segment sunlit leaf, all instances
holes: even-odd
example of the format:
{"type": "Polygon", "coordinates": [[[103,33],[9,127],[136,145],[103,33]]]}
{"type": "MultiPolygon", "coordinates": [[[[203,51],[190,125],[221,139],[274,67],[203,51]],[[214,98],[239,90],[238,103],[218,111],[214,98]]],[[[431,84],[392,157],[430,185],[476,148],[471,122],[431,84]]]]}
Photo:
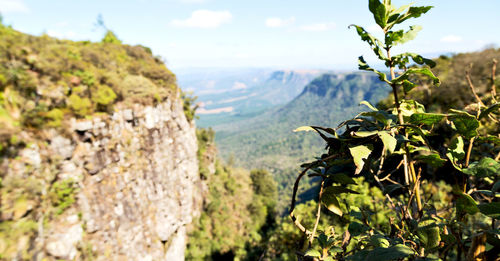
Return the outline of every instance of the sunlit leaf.
{"type": "Polygon", "coordinates": [[[460,170],[462,169],[457,165],[459,161],[465,158],[464,143],[462,137],[455,137],[457,138],[453,139],[449,147],[448,148],[446,155],[450,160],[454,167],[460,170]]]}
{"type": "Polygon", "coordinates": [[[369,0],[369,9],[370,11],[373,15],[375,21],[381,28],[385,28],[385,27],[387,23],[387,14],[385,5],[378,0],[369,0]]]}
{"type": "Polygon", "coordinates": [[[404,258],[414,254],[413,250],[405,245],[400,244],[387,248],[378,247],[371,250],[364,250],[356,252],[355,254],[346,258],[346,260],[361,261],[385,261],[396,260],[404,258]]]}
{"type": "Polygon", "coordinates": [[[340,204],[334,193],[331,191],[325,190],[322,195],[321,200],[322,204],[329,210],[333,213],[338,215],[341,216],[342,216],[343,212],[341,209],[340,204]]]}
{"type": "Polygon", "coordinates": [[[422,28],[421,26],[410,26],[410,29],[407,31],[402,30],[394,31],[390,31],[386,34],[385,41],[386,46],[392,46],[400,44],[403,44],[414,39],[418,33],[422,28]]]}
{"type": "Polygon", "coordinates": [[[429,219],[421,221],[418,225],[417,234],[421,243],[427,248],[433,248],[438,246],[441,239],[440,237],[439,228],[434,220],[430,219],[429,219]]]}
{"type": "Polygon", "coordinates": [[[391,154],[395,151],[397,144],[397,139],[390,134],[389,132],[385,131],[379,131],[378,134],[383,143],[386,150],[389,154],[391,154]]]}
{"type": "Polygon", "coordinates": [[[429,68],[411,68],[407,70],[402,74],[391,81],[392,84],[402,84],[403,80],[408,80],[409,76],[415,74],[421,74],[425,75],[429,77],[433,80],[434,85],[438,86],[440,85],[440,81],[432,72],[429,68]]]}
{"type": "Polygon", "coordinates": [[[423,124],[427,125],[431,125],[435,124],[439,122],[447,116],[443,114],[433,113],[415,113],[411,115],[409,123],[417,125],[423,124]]]}
{"type": "Polygon", "coordinates": [[[477,202],[469,195],[464,193],[460,193],[456,202],[456,207],[458,212],[464,212],[472,215],[478,212],[479,212],[479,207],[478,209],[477,202]]]}
{"type": "Polygon", "coordinates": [[[379,110],[367,101],[362,101],[361,100],[360,105],[364,105],[368,107],[369,108],[374,111],[378,111],[379,110]]]}
{"type": "Polygon", "coordinates": [[[310,131],[315,131],[315,129],[310,126],[302,126],[300,127],[299,127],[294,130],[293,131],[293,132],[310,131]]]}
{"type": "Polygon", "coordinates": [[[435,154],[425,155],[419,155],[414,158],[417,160],[423,162],[437,168],[443,166],[446,162],[446,160],[441,158],[438,153],[433,153],[435,154]]]}
{"type": "Polygon", "coordinates": [[[491,158],[486,157],[481,159],[479,160],[481,161],[471,163],[467,169],[463,169],[463,173],[467,174],[468,175],[480,177],[496,177],[500,175],[500,163],[496,162],[495,160],[491,158]]]}
{"type": "Polygon", "coordinates": [[[448,118],[453,122],[456,129],[458,133],[467,139],[469,139],[478,135],[477,129],[479,128],[479,121],[472,115],[466,112],[452,109],[449,114],[448,118]]]}
{"type": "Polygon", "coordinates": [[[376,38],[366,31],[363,27],[355,25],[350,25],[349,28],[352,26],[356,28],[356,31],[362,40],[368,43],[375,54],[379,59],[383,60],[387,60],[387,58],[385,54],[384,53],[384,48],[383,44],[380,40],[376,38]]]}
{"type": "Polygon", "coordinates": [[[351,155],[356,166],[356,169],[355,174],[359,174],[363,168],[365,161],[371,153],[373,149],[373,145],[371,144],[367,144],[369,145],[360,145],[348,148],[351,154],[351,155]]]}
{"type": "Polygon", "coordinates": [[[317,250],[315,249],[310,249],[306,251],[305,256],[316,257],[321,257],[321,253],[317,250]]]}

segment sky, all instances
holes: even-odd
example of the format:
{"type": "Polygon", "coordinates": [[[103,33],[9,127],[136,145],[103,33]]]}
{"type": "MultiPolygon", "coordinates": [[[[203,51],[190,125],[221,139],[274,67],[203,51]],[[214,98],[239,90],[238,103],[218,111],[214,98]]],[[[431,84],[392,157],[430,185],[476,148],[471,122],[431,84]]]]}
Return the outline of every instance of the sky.
{"type": "MultiPolygon", "coordinates": [[[[361,25],[376,35],[380,35],[368,10],[368,0],[255,0],[249,1],[233,0],[38,0],[0,0],[0,10],[4,24],[10,25],[16,30],[35,35],[47,34],[55,37],[74,40],[86,40],[99,41],[104,36],[104,30],[95,26],[98,17],[101,13],[106,27],[111,30],[126,44],[149,46],[155,55],[161,55],[170,69],[218,67],[218,68],[249,67],[292,69],[311,69],[356,70],[358,56],[364,55],[367,61],[374,63],[375,59],[368,46],[360,41],[354,30],[347,27],[351,24],[361,25]]],[[[414,6],[433,5],[433,9],[420,18],[409,20],[403,28],[416,24],[424,27],[415,40],[405,45],[403,50],[434,56],[445,54],[480,50],[488,46],[500,46],[500,0],[416,0],[414,6]]],[[[407,0],[392,0],[395,5],[409,4],[407,0]]]]}

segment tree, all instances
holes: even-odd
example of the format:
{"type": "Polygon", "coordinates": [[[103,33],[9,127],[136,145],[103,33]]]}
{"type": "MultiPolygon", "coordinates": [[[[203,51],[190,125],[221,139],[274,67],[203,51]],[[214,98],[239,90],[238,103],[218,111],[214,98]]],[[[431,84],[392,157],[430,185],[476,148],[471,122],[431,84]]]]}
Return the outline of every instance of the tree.
{"type": "Polygon", "coordinates": [[[495,154],[500,144],[499,128],[485,128],[486,118],[498,124],[499,104],[494,83],[486,103],[476,95],[474,86],[470,83],[471,95],[476,96],[476,101],[462,110],[450,109],[445,113],[428,113],[423,105],[406,97],[417,85],[413,80],[416,75],[422,75],[430,79],[434,87],[439,87],[440,81],[431,70],[435,62],[414,53],[395,54],[391,52],[394,46],[403,44],[415,38],[421,26],[411,26],[406,30],[395,28],[411,18],[417,18],[429,11],[431,6],[414,7],[409,4],[398,8],[392,5],[390,0],[369,0],[369,9],[376,23],[384,32],[384,39],[380,41],[359,25],[351,25],[363,41],[369,44],[374,53],[388,67],[389,75],[371,68],[365,61],[363,57],[359,57],[359,69],[376,73],[381,81],[387,83],[393,90],[393,103],[387,110],[380,110],[367,102],[360,102],[370,109],[342,123],[336,128],[313,126],[302,126],[295,131],[315,131],[327,142],[327,151],[313,162],[302,164],[303,170],[297,178],[294,186],[290,214],[294,223],[308,238],[309,242],[298,256],[322,260],[393,260],[402,259],[417,260],[452,259],[483,260],[497,257],[500,239],[499,226],[496,221],[500,216],[500,203],[498,199],[500,165],[495,154]],[[300,180],[306,175],[321,178],[316,214],[316,220],[312,226],[304,226],[294,213],[297,191],[300,180]],[[350,204],[346,198],[359,193],[350,186],[354,183],[366,182],[379,187],[384,194],[385,200],[370,207],[350,204]],[[340,232],[333,229],[317,229],[323,210],[339,217],[345,224],[340,232]],[[372,220],[378,209],[390,209],[387,224],[378,224],[372,220]],[[436,181],[443,178],[453,181],[449,185],[436,181]],[[447,128],[450,132],[440,132],[438,127],[447,128]],[[366,179],[354,179],[362,175],[366,179]],[[440,142],[432,142],[437,137],[440,142]],[[471,160],[474,153],[476,161],[471,160]]]}

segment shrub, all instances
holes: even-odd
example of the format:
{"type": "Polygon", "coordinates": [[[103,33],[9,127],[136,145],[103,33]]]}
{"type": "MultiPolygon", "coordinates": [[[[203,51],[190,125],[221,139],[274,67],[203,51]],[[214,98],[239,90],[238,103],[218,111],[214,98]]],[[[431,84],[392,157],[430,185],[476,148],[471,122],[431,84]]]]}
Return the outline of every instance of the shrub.
{"type": "Polygon", "coordinates": [[[299,127],[296,131],[315,131],[327,142],[327,151],[315,161],[301,165],[305,168],[298,177],[294,187],[290,215],[295,225],[307,236],[308,242],[299,255],[322,260],[344,259],[351,260],[425,260],[448,259],[488,260],[498,256],[500,234],[495,219],[500,217],[500,203],[496,197],[500,184],[498,177],[500,170],[498,147],[500,143],[498,128],[484,128],[487,117],[497,123],[500,106],[497,102],[496,85],[492,85],[492,96],[487,103],[476,95],[475,87],[470,83],[470,94],[476,100],[464,110],[450,109],[445,113],[428,113],[423,105],[416,101],[405,98],[418,85],[414,82],[417,75],[426,76],[432,85],[439,86],[440,81],[431,70],[436,62],[413,53],[391,54],[392,48],[413,39],[421,28],[417,26],[410,26],[408,30],[395,30],[394,27],[411,18],[416,18],[433,8],[428,6],[395,8],[390,1],[369,0],[369,7],[377,25],[385,32],[383,41],[377,39],[360,26],[352,25],[361,39],[369,44],[374,53],[389,68],[389,75],[371,68],[365,61],[363,57],[359,57],[359,69],[373,72],[393,89],[393,103],[384,111],[362,101],[370,110],[342,123],[336,129],[314,126],[299,127]],[[316,219],[314,224],[303,224],[297,217],[294,211],[299,180],[307,174],[320,178],[316,219]],[[352,205],[345,203],[345,199],[351,200],[364,191],[348,186],[357,175],[364,176],[369,184],[378,186],[382,193],[370,192],[374,199],[361,198],[352,205]],[[323,209],[345,221],[342,232],[318,229],[323,209]],[[384,197],[384,201],[375,201],[374,209],[366,211],[357,206],[376,200],[384,197]],[[372,219],[381,219],[385,225],[380,227],[373,223],[372,219]],[[434,183],[440,179],[446,179],[452,186],[434,183]],[[444,126],[450,132],[443,132],[436,126],[444,126]],[[480,149],[484,146],[490,146],[489,152],[480,149]],[[417,65],[409,65],[410,59],[417,65]]]}

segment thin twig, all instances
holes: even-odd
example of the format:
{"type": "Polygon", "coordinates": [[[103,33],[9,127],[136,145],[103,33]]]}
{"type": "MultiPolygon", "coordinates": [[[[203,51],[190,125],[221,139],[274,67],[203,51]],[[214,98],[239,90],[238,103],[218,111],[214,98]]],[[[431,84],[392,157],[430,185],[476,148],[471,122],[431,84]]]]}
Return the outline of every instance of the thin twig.
{"type": "Polygon", "coordinates": [[[491,90],[492,88],[491,92],[492,98],[495,104],[497,102],[496,99],[496,95],[497,95],[496,91],[495,80],[496,74],[496,70],[497,60],[495,59],[493,59],[492,69],[491,80],[492,83],[491,90]]]}
{"type": "Polygon", "coordinates": [[[481,105],[485,106],[485,105],[479,97],[476,92],[470,76],[470,71],[472,68],[472,64],[469,65],[469,70],[466,70],[466,78],[468,82],[468,84],[475,98],[481,105]]]}
{"type": "Polygon", "coordinates": [[[312,233],[309,239],[309,243],[312,245],[315,235],[319,223],[321,212],[321,199],[322,197],[324,184],[325,180],[323,179],[320,186],[320,189],[318,201],[318,206],[316,216],[316,220],[313,229],[312,233]]]}

